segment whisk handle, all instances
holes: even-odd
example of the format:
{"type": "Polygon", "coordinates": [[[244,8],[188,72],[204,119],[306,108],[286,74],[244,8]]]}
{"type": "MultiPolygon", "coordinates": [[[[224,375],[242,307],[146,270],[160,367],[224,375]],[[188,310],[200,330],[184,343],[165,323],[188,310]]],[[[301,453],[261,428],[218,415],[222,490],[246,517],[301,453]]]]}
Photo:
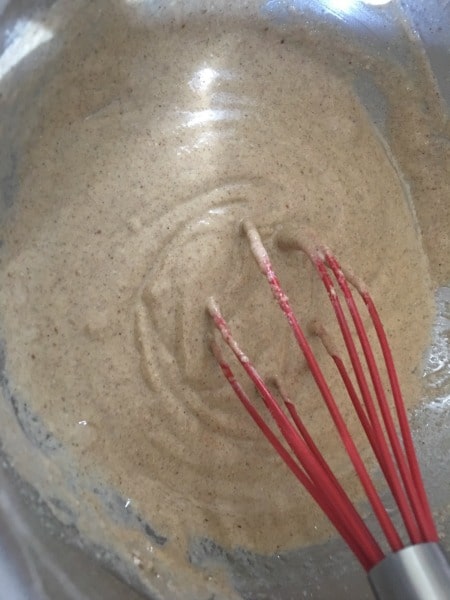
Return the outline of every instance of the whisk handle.
{"type": "Polygon", "coordinates": [[[368,575],[370,584],[377,600],[450,600],[450,562],[442,547],[437,543],[424,543],[410,546],[388,556],[371,570],[368,575]]]}

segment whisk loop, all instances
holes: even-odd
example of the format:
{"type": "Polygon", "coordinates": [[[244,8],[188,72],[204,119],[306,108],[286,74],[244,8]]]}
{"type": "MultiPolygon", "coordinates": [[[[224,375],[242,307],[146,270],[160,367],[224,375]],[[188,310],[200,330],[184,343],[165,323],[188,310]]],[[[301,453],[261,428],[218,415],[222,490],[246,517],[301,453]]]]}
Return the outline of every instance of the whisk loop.
{"type": "MultiPolygon", "coordinates": [[[[386,509],[365,465],[303,330],[275,273],[269,256],[254,225],[247,220],[242,223],[242,229],[248,239],[251,251],[293,333],[376,517],[390,549],[396,553],[407,546],[438,542],[438,536],[422,479],[398,379],[387,338],[375,305],[364,283],[348,269],[342,267],[330,249],[308,231],[300,235],[284,230],[277,234],[276,241],[280,248],[302,252],[309,258],[325,288],[337,319],[355,378],[354,384],[341,356],[322,325],[316,325],[316,331],[334,362],[366,436],[397,505],[408,537],[407,541],[403,540],[386,509]],[[376,359],[352,290],[362,297],[377,336],[391,389],[396,419],[392,415],[376,359]],[[355,330],[353,334],[343,306],[344,301],[355,330]],[[354,337],[359,340],[363,358],[359,355],[354,337]]],[[[207,309],[216,328],[253,383],[277,426],[286,445],[269,426],[237,380],[217,343],[212,341],[212,351],[222,371],[238,398],[280,457],[328,517],[366,571],[383,561],[385,552],[365,523],[310,435],[294,405],[278,383],[278,393],[273,393],[250,359],[239,346],[215,299],[209,298],[207,309]]]]}

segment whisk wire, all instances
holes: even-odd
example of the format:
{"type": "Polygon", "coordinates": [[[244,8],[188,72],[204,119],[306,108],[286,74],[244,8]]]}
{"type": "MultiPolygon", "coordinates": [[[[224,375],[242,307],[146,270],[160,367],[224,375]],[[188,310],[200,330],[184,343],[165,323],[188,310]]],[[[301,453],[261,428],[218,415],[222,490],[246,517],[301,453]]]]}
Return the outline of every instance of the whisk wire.
{"type": "MultiPolygon", "coordinates": [[[[394,494],[412,542],[417,543],[426,540],[425,519],[425,514],[414,484],[405,452],[401,445],[387,401],[374,355],[358,309],[344,274],[336,259],[328,251],[325,258],[336,277],[344,296],[357,331],[369,370],[386,430],[404,487],[406,491],[406,496],[399,490],[394,494]],[[416,522],[414,522],[410,513],[405,504],[406,498],[408,499],[411,507],[415,514],[416,522]]],[[[393,478],[392,484],[396,485],[397,478],[393,478]]]]}
{"type": "Polygon", "coordinates": [[[293,428],[267,387],[264,393],[261,387],[261,378],[249,360],[240,350],[221,314],[218,305],[209,303],[210,313],[225,342],[231,349],[254,383],[276,423],[297,459],[297,463],[262,418],[235,377],[231,368],[224,358],[218,346],[213,342],[212,349],[220,367],[237,396],[263,433],[282,459],[329,518],[365,569],[369,570],[383,558],[384,554],[372,534],[363,521],[340,484],[333,475],[333,479],[329,478],[307,444],[294,431],[291,438],[286,432],[293,428]]]}
{"type": "MultiPolygon", "coordinates": [[[[421,476],[398,380],[387,339],[375,306],[364,285],[349,272],[343,270],[335,257],[324,245],[313,242],[302,243],[294,238],[278,238],[279,245],[305,252],[313,263],[324,285],[334,309],[360,392],[360,398],[341,357],[323,340],[339,372],[351,401],[399,509],[412,544],[437,541],[437,533],[421,476]],[[356,289],[366,306],[375,329],[388,373],[401,436],[399,438],[389,407],[378,367],[359,311],[348,282],[356,289]],[[375,406],[358,352],[342,305],[328,270],[333,274],[341,290],[363,352],[382,420],[375,406]]],[[[302,421],[294,405],[278,385],[278,390],[291,419],[287,416],[251,361],[240,348],[214,299],[209,298],[208,309],[216,328],[250,378],[294,456],[286,448],[264,420],[239,383],[217,344],[212,344],[213,353],[223,373],[242,404],[281,458],[329,518],[365,569],[369,570],[384,557],[384,553],[332,471],[302,421]]],[[[382,502],[313,352],[273,269],[270,259],[254,226],[247,221],[242,224],[253,254],[293,332],[332,419],[388,543],[394,552],[406,547],[382,502]]]]}
{"type": "Polygon", "coordinates": [[[393,422],[382,385],[381,380],[362,320],[340,266],[328,250],[324,249],[324,261],[318,256],[310,256],[321,278],[328,293],[340,327],[344,340],[375,435],[368,441],[376,444],[380,465],[398,506],[410,538],[413,543],[418,543],[425,540],[411,510],[410,503],[415,509],[416,518],[420,518],[420,509],[417,505],[416,497],[411,489],[412,482],[393,422]],[[356,330],[371,376],[376,396],[395,458],[406,489],[410,492],[408,497],[397,475],[396,467],[381,425],[357,351],[341,304],[331,279],[326,268],[326,263],[330,267],[337,280],[342,291],[356,330]]]}
{"type": "Polygon", "coordinates": [[[426,541],[437,542],[439,538],[432,514],[430,504],[425,489],[417,457],[399,383],[397,372],[385,331],[378,313],[373,301],[368,292],[358,286],[356,287],[367,307],[378,338],[387,369],[388,375],[390,381],[394,403],[403,443],[405,450],[413,482],[414,490],[417,492],[422,510],[420,516],[419,523],[423,524],[424,533],[426,541]]]}
{"type": "Polygon", "coordinates": [[[418,543],[427,539],[425,527],[424,512],[419,498],[415,491],[411,473],[393,422],[376,363],[361,317],[346,279],[351,279],[356,285],[357,289],[361,290],[362,286],[353,274],[344,272],[337,260],[325,245],[316,242],[312,243],[289,235],[280,237],[279,243],[285,247],[305,252],[322,280],[337,318],[347,350],[373,431],[369,432],[359,401],[355,398],[356,391],[349,386],[350,382],[349,377],[345,375],[342,359],[333,357],[349,394],[356,411],[398,507],[410,539],[412,543],[418,543]],[[390,443],[390,448],[384,434],[382,427],[354,341],[338,295],[328,271],[327,266],[332,271],[342,291],[357,333],[369,371],[377,400],[390,443]],[[391,447],[396,463],[391,455],[391,447]],[[402,478],[398,478],[397,468],[402,478]]]}
{"type": "MultiPolygon", "coordinates": [[[[262,272],[265,276],[276,300],[287,319],[299,346],[304,356],[342,441],[348,455],[357,473],[369,501],[390,546],[393,551],[403,548],[403,543],[372,481],[365,465],[359,453],[335,401],[320,367],[304,334],[295,316],[287,296],[284,292],[274,271],[269,257],[263,245],[256,228],[249,222],[245,221],[242,226],[249,238],[252,252],[262,272]]],[[[337,298],[334,288],[330,286],[329,293],[330,298],[337,298]]]]}

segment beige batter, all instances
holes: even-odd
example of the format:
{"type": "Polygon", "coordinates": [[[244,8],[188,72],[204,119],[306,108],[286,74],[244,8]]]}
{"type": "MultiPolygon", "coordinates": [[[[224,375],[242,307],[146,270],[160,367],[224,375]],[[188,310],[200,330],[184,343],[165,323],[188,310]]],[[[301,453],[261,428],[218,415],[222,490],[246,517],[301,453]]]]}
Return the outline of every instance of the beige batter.
{"type": "MultiPolygon", "coordinates": [[[[265,376],[279,376],[347,488],[359,498],[359,491],[305,365],[238,228],[241,218],[250,217],[256,224],[304,326],[316,318],[333,328],[333,317],[319,281],[305,257],[280,251],[272,239],[283,223],[308,225],[365,279],[373,293],[391,340],[408,407],[420,400],[420,361],[427,344],[432,314],[432,291],[420,234],[398,174],[347,79],[261,23],[251,27],[210,22],[208,27],[182,20],[149,30],[136,23],[125,28],[119,8],[102,13],[102,35],[75,37],[63,52],[62,65],[37,101],[41,119],[23,160],[19,193],[1,233],[4,240],[0,266],[0,308],[8,377],[23,420],[37,414],[58,448],[37,453],[31,443],[15,458],[17,469],[47,497],[59,496],[77,515],[77,527],[91,538],[111,546],[125,560],[140,566],[150,579],[172,561],[180,561],[192,536],[206,536],[229,548],[240,546],[266,554],[320,540],[329,532],[326,522],[261,436],[223,380],[207,347],[211,328],[204,309],[207,296],[215,295],[243,347],[265,376]],[[167,542],[161,549],[138,529],[112,522],[90,485],[92,481],[113,490],[167,542]]],[[[317,339],[309,337],[338,400],[347,402],[335,371],[317,339]]],[[[343,409],[358,441],[362,439],[350,409],[343,409]]],[[[7,451],[14,457],[14,436],[2,431],[7,451]]]]}

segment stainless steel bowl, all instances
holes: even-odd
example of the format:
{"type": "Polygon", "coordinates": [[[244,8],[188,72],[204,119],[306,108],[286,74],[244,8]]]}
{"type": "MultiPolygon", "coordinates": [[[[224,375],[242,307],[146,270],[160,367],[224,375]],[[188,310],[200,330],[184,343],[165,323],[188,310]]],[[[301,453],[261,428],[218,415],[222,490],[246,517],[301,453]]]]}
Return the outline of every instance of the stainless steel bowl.
{"type": "MultiPolygon", "coordinates": [[[[5,467],[0,473],[0,596],[9,600],[48,598],[52,600],[138,598],[139,581],[124,583],[111,572],[111,559],[99,548],[93,550],[95,560],[81,550],[77,531],[61,526],[53,520],[34,492],[18,479],[9,461],[5,460],[5,467]]],[[[70,26],[69,12],[83,10],[83,1],[47,0],[0,0],[0,212],[13,201],[16,187],[16,168],[29,131],[23,127],[22,114],[31,114],[41,88],[46,85],[49,70],[65,39],[65,32],[70,26]]],[[[369,54],[385,56],[408,67],[409,46],[416,44],[422,47],[438,82],[444,100],[450,100],[450,79],[448,75],[448,51],[450,39],[450,12],[446,4],[438,0],[369,1],[355,0],[267,0],[261,2],[261,14],[276,27],[292,26],[299,17],[320,25],[322,34],[328,25],[342,32],[352,41],[366,48],[369,54]]],[[[284,600],[303,597],[320,599],[369,598],[370,594],[366,580],[342,545],[337,542],[298,553],[269,558],[244,555],[231,557],[236,588],[243,599],[284,600]]],[[[183,10],[193,18],[207,7],[213,13],[215,5],[206,2],[182,0],[167,4],[167,10],[183,10]]],[[[360,93],[375,121],[380,118],[382,108],[367,80],[362,79],[360,93]]],[[[432,495],[442,503],[449,491],[444,479],[431,485],[432,495]]],[[[149,15],[157,4],[151,0],[123,0],[131,11],[145,3],[149,15]]],[[[448,448],[449,437],[444,426],[437,444],[448,448]]],[[[239,11],[240,2],[229,3],[229,10],[239,11]]],[[[448,426],[449,418],[440,414],[441,423],[448,426]]],[[[436,445],[429,449],[429,457],[435,451],[436,445]]]]}

